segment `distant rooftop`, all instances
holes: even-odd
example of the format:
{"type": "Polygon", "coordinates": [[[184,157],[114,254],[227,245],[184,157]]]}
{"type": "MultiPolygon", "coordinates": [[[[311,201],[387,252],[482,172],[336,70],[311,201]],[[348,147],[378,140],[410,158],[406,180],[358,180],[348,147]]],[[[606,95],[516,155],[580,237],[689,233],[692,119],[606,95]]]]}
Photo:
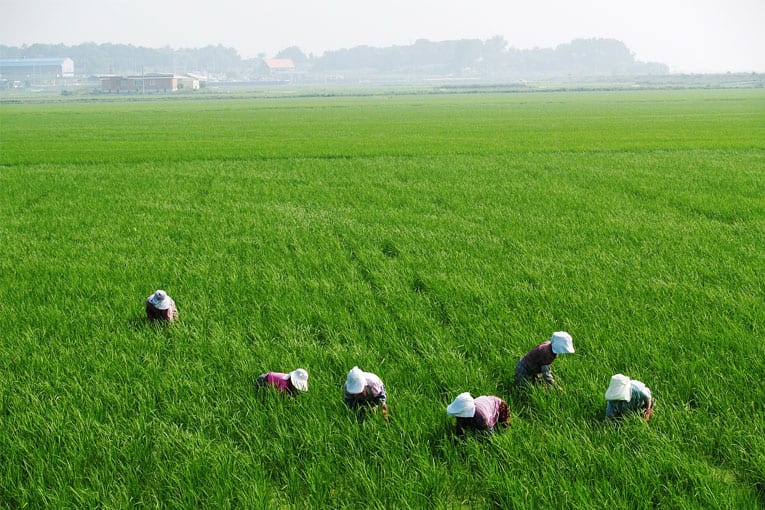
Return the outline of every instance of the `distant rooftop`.
{"type": "Polygon", "coordinates": [[[271,58],[267,58],[263,60],[269,69],[295,69],[295,65],[292,59],[284,58],[286,59],[271,58]]]}

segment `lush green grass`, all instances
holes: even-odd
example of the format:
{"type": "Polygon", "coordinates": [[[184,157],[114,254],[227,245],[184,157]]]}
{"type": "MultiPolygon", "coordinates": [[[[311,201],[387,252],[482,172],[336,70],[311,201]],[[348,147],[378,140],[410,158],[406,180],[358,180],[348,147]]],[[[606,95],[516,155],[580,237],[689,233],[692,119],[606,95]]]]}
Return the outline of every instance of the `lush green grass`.
{"type": "Polygon", "coordinates": [[[302,507],[754,508],[765,504],[765,341],[763,284],[765,232],[765,91],[726,91],[492,95],[0,105],[0,505],[6,507],[181,506],[302,507]],[[455,441],[445,407],[460,391],[503,396],[510,404],[514,425],[498,435],[455,441]],[[561,328],[573,334],[578,353],[557,359],[553,369],[566,391],[520,394],[511,386],[515,363],[523,353],[561,328]],[[637,418],[605,424],[603,392],[615,371],[645,381],[659,400],[649,426],[637,418]],[[393,417],[388,425],[376,415],[360,424],[342,402],[342,382],[353,364],[384,378],[393,417]],[[252,389],[258,373],[308,368],[310,391],[292,400],[252,389]],[[182,320],[168,328],[143,320],[143,299],[161,287],[177,300],[182,320]]]}

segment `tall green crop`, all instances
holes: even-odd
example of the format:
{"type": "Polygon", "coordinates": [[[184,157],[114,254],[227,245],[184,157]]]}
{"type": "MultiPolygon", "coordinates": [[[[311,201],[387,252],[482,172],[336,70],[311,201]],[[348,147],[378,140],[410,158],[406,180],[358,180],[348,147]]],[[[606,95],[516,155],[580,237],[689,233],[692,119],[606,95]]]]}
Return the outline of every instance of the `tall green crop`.
{"type": "Polygon", "coordinates": [[[765,97],[760,90],[542,94],[510,94],[115,102],[1,105],[0,110],[0,507],[48,506],[290,507],[755,508],[765,502],[765,419],[762,269],[765,265],[765,97]],[[513,426],[494,435],[455,440],[445,406],[460,392],[501,395],[510,406],[513,426]],[[564,392],[513,388],[516,360],[557,329],[572,333],[577,352],[552,364],[564,392]],[[603,392],[616,371],[646,382],[658,400],[656,414],[648,425],[635,416],[615,423],[605,422],[603,392]],[[342,383],[353,365],[378,374],[386,384],[392,418],[389,424],[373,413],[362,423],[342,402],[342,383]],[[292,399],[253,387],[259,373],[307,368],[310,391],[292,399]],[[179,304],[180,322],[163,327],[144,320],[143,299],[161,287],[179,304]]]}

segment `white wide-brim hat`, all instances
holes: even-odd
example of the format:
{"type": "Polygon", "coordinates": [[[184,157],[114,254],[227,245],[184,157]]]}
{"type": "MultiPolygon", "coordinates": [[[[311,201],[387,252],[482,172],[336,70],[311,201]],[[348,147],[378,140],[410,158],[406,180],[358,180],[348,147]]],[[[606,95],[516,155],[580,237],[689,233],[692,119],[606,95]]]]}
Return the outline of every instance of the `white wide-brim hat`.
{"type": "Polygon", "coordinates": [[[300,391],[308,391],[308,372],[302,368],[298,368],[287,374],[287,377],[291,382],[294,387],[300,391]]]}
{"type": "Polygon", "coordinates": [[[573,344],[573,340],[570,334],[564,331],[554,332],[551,338],[552,349],[555,354],[569,354],[575,352],[573,344]]]}
{"type": "Polygon", "coordinates": [[[356,366],[355,366],[349,371],[345,385],[346,391],[351,394],[358,394],[362,392],[366,383],[366,379],[363,371],[356,366]]]}
{"type": "Polygon", "coordinates": [[[630,378],[622,374],[616,374],[611,377],[609,386],[605,394],[605,399],[611,401],[629,401],[631,397],[631,383],[630,378]]]}
{"type": "Polygon", "coordinates": [[[168,296],[164,290],[158,290],[148,298],[149,302],[156,308],[160,310],[166,310],[170,308],[172,303],[172,299],[168,296]]]}
{"type": "Polygon", "coordinates": [[[469,392],[465,392],[458,395],[452,403],[448,405],[446,410],[449,415],[459,417],[470,418],[475,415],[475,403],[474,399],[469,392]]]}

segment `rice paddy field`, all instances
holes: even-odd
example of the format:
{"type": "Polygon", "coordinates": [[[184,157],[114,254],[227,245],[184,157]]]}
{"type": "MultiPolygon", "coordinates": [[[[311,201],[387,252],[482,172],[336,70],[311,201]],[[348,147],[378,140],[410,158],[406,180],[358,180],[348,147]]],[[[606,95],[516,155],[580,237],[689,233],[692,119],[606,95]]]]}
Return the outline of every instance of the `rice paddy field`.
{"type": "Polygon", "coordinates": [[[763,508],[765,497],[765,95],[764,89],[490,94],[373,95],[365,97],[322,97],[30,102],[0,105],[0,508],[763,508]],[[505,398],[513,424],[492,435],[471,434],[456,440],[446,406],[463,391],[505,398]],[[577,353],[558,357],[552,369],[564,391],[535,387],[524,393],[512,385],[516,361],[559,329],[572,334],[577,353]],[[605,420],[604,390],[617,371],[645,382],[658,402],[652,419],[605,420]],[[361,422],[343,403],[342,384],[353,365],[378,374],[387,385],[390,423],[373,413],[361,422]],[[259,373],[307,368],[310,390],[293,399],[253,387],[259,373]],[[155,289],[165,289],[179,305],[180,322],[164,326],[145,321],[144,301],[155,289]]]}

